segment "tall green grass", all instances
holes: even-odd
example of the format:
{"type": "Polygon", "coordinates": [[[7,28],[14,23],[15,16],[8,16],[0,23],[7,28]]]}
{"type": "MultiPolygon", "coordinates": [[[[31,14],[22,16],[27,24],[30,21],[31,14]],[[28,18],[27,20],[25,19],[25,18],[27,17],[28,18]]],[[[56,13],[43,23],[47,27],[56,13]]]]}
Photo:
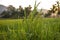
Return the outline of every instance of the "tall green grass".
{"type": "Polygon", "coordinates": [[[14,19],[10,20],[12,19],[8,20],[7,19],[5,20],[0,20],[0,40],[60,40],[60,19],[58,18],[40,18],[40,16],[39,15],[35,16],[34,15],[36,12],[37,11],[36,6],[36,1],[35,3],[34,10],[32,11],[27,20],[26,18],[23,19],[14,19]]]}
{"type": "Polygon", "coordinates": [[[43,19],[34,19],[34,21],[33,21],[29,19],[23,20],[24,19],[14,20],[0,20],[0,40],[60,40],[60,19],[56,18],[57,19],[53,18],[45,18],[43,19]]]}

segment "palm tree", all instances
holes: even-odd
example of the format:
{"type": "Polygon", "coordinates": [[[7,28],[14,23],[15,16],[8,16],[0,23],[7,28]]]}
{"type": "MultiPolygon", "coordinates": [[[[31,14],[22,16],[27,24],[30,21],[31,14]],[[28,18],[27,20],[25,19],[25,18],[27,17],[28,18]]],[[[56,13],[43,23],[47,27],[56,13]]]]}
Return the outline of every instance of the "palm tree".
{"type": "Polygon", "coordinates": [[[17,8],[18,14],[18,18],[23,18],[24,14],[24,10],[23,10],[22,6],[19,6],[18,10],[17,8]]]}

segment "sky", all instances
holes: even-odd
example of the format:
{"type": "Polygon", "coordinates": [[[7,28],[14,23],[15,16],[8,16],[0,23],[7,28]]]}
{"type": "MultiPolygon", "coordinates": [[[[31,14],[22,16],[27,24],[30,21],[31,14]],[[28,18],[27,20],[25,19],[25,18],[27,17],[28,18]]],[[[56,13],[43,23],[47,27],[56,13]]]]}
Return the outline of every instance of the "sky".
{"type": "MultiPolygon", "coordinates": [[[[35,0],[0,0],[0,4],[5,5],[5,6],[12,5],[17,8],[19,7],[20,4],[22,7],[26,7],[30,5],[32,6],[32,10],[33,9],[35,1],[35,0]]],[[[38,2],[36,3],[41,2],[39,6],[38,5],[38,9],[44,8],[42,9],[49,9],[53,6],[52,5],[56,3],[56,0],[36,0],[38,2]]]]}

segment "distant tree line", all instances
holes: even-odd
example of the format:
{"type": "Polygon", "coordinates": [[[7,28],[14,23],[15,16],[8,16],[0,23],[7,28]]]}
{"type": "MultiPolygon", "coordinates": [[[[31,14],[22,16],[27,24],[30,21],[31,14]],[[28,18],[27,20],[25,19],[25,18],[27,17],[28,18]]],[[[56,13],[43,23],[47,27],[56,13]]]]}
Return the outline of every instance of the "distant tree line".
{"type": "Polygon", "coordinates": [[[32,8],[30,4],[29,6],[24,8],[24,10],[22,6],[18,6],[20,7],[16,9],[14,6],[10,5],[7,7],[7,11],[3,11],[5,12],[1,13],[2,17],[0,18],[23,18],[26,17],[27,19],[30,14],[32,11],[32,16],[34,13],[34,18],[38,13],[41,17],[42,14],[44,17],[60,17],[60,5],[59,1],[55,2],[58,3],[53,5],[52,6],[51,10],[48,10],[46,14],[41,12],[42,11],[38,12],[37,9],[37,8],[40,3],[40,1],[37,5],[36,2],[35,0],[35,3],[34,8],[35,9],[31,10],[32,8]],[[57,5],[57,6],[56,7],[56,5],[57,5]]]}
{"type": "Polygon", "coordinates": [[[30,13],[31,12],[32,12],[31,8],[32,8],[30,4],[27,8],[26,6],[23,10],[22,6],[18,6],[20,7],[16,9],[16,8],[11,5],[10,4],[7,8],[7,11],[4,11],[1,13],[2,17],[0,18],[24,18],[26,14],[26,16],[27,18],[30,13]]]}
{"type": "Polygon", "coordinates": [[[34,8],[35,9],[31,10],[32,8],[30,4],[29,6],[24,8],[24,10],[22,6],[19,6],[19,8],[15,8],[13,5],[9,5],[7,8],[7,11],[3,11],[0,15],[3,17],[0,18],[25,18],[23,17],[28,18],[30,15],[31,17],[31,13],[34,17],[38,14],[37,8],[40,3],[41,2],[37,3],[36,2],[35,0],[34,8]]]}

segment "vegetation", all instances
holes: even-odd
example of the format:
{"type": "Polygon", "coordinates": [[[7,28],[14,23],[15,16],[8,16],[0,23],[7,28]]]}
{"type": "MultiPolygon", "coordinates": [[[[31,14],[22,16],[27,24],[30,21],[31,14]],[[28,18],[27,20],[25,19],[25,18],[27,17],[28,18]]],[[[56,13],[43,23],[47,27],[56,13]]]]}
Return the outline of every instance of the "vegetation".
{"type": "MultiPolygon", "coordinates": [[[[26,19],[26,13],[25,15],[26,11],[25,9],[24,12],[25,16],[24,19],[11,19],[13,20],[9,19],[1,19],[0,22],[0,40],[60,40],[60,19],[58,18],[41,18],[39,14],[39,12],[36,16],[35,14],[37,13],[37,5],[35,1],[35,3],[34,10],[32,11],[28,17],[28,19],[26,19]]],[[[38,2],[38,4],[39,4],[39,3],[38,2]]],[[[18,16],[18,18],[19,18],[19,17],[18,16]]]]}
{"type": "Polygon", "coordinates": [[[22,7],[23,6],[18,6],[20,7],[16,9],[16,8],[11,5],[10,4],[7,8],[7,11],[2,11],[4,12],[0,14],[3,15],[1,18],[18,18],[16,19],[20,18],[24,18],[25,14],[26,14],[27,17],[29,14],[30,14],[32,6],[31,8],[31,6],[30,4],[28,8],[27,6],[24,10],[22,7]],[[26,12],[24,15],[24,11],[26,11],[26,12]]]}
{"type": "Polygon", "coordinates": [[[9,20],[11,19],[7,20],[0,20],[0,40],[60,40],[60,19],[56,18],[45,18],[41,19],[39,18],[37,19],[32,19],[34,20],[28,19],[21,19],[15,20],[17,19],[9,20]]]}

